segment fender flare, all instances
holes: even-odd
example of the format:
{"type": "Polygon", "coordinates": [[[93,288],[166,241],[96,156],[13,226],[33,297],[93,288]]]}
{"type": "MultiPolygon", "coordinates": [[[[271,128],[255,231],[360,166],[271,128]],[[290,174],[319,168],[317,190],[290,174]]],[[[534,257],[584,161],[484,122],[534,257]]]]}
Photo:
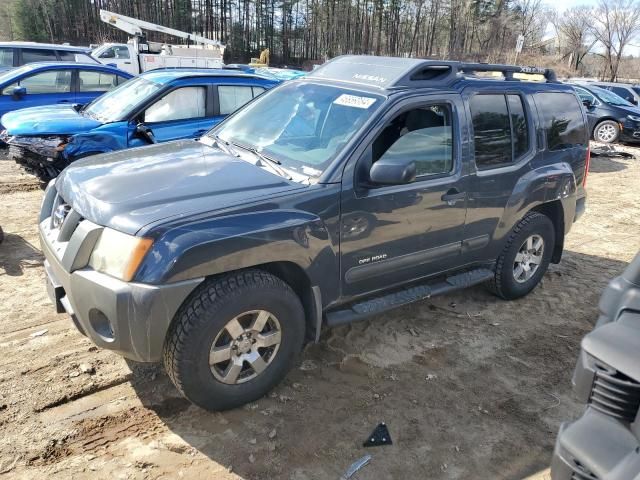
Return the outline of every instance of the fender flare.
{"type": "Polygon", "coordinates": [[[144,234],[153,238],[155,242],[138,269],[135,281],[153,284],[161,284],[211,276],[242,269],[281,262],[294,264],[304,272],[313,286],[320,286],[324,299],[335,298],[339,289],[338,280],[333,274],[339,271],[339,253],[337,247],[332,244],[327,226],[318,216],[297,210],[275,210],[248,212],[220,217],[185,221],[181,224],[149,231],[144,234]]]}
{"type": "Polygon", "coordinates": [[[521,177],[514,188],[494,233],[494,239],[500,240],[499,245],[506,239],[509,233],[524,216],[528,212],[550,202],[560,202],[565,220],[563,235],[567,233],[575,216],[578,191],[576,179],[571,167],[568,163],[564,162],[559,164],[549,165],[534,169],[521,177]]]}

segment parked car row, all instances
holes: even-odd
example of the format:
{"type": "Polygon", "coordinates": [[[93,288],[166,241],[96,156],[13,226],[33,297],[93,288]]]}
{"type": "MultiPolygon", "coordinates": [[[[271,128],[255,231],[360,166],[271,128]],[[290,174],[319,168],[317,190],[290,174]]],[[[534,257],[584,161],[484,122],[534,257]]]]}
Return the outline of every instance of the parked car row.
{"type": "MultiPolygon", "coordinates": [[[[0,136],[0,140],[8,144],[10,157],[28,168],[44,181],[53,178],[73,161],[92,155],[161,142],[200,137],[230,113],[281,82],[271,76],[223,69],[166,69],[147,72],[126,83],[119,85],[90,103],[81,101],[74,105],[69,101],[58,101],[61,105],[49,105],[19,110],[4,115],[1,120],[5,130],[0,136]]],[[[85,68],[77,65],[73,71],[81,78],[85,68]]],[[[110,67],[101,67],[107,72],[114,72],[110,67]]],[[[128,78],[130,74],[120,73],[128,78]]]]}

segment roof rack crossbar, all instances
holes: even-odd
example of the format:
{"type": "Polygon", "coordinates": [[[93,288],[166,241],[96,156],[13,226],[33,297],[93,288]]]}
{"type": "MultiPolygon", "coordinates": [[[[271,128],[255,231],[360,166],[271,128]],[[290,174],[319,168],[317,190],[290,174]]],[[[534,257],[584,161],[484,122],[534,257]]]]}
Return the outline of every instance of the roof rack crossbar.
{"type": "Polygon", "coordinates": [[[557,78],[554,70],[550,69],[528,66],[506,65],[501,64],[469,63],[459,63],[458,70],[463,73],[488,72],[497,72],[502,73],[506,80],[514,80],[514,73],[527,74],[532,74],[543,75],[547,82],[557,82],[557,78]]]}

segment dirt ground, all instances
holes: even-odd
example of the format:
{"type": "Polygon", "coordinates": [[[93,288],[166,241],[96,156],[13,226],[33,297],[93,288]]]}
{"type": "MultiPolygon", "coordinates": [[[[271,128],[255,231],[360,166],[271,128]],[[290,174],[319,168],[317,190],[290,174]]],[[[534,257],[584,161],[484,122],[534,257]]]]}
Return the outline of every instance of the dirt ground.
{"type": "Polygon", "coordinates": [[[589,196],[587,212],[571,231],[562,264],[552,266],[540,286],[530,296],[515,302],[500,301],[480,287],[410,305],[361,323],[325,331],[319,344],[307,346],[301,362],[271,395],[245,407],[225,413],[209,414],[181,399],[160,366],[129,365],[113,352],[99,350],[75,330],[68,316],[55,314],[44,289],[43,259],[37,242],[36,219],[42,194],[34,180],[8,161],[0,161],[0,223],[6,234],[0,249],[0,478],[104,479],[338,479],[353,462],[369,452],[374,458],[354,479],[521,479],[533,474],[544,479],[559,424],[581,413],[571,394],[570,381],[581,338],[595,323],[599,295],[608,280],[619,273],[640,247],[640,148],[635,160],[593,158],[588,184],[589,196]],[[381,420],[389,426],[394,445],[367,449],[361,443],[381,420]]]}

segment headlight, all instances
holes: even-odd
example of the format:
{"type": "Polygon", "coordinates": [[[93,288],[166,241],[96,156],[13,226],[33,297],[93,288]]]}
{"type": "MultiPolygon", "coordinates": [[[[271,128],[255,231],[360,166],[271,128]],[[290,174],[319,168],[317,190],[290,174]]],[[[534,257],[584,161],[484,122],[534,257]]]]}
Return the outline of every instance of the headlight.
{"type": "Polygon", "coordinates": [[[89,260],[89,265],[96,270],[115,277],[125,281],[131,281],[143,259],[153,243],[152,239],[133,236],[118,232],[109,228],[105,228],[102,232],[94,248],[89,260]]]}
{"type": "Polygon", "coordinates": [[[628,115],[627,117],[628,119],[636,122],[640,122],[640,115],[628,115]]]}

